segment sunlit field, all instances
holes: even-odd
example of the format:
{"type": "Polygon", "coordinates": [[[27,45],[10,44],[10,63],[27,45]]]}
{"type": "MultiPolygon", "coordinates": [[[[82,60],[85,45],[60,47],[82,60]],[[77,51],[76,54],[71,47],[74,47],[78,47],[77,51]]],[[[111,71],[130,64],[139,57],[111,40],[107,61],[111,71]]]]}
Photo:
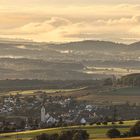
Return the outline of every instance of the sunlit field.
{"type": "MultiPolygon", "coordinates": [[[[61,131],[63,131],[73,129],[81,129],[88,130],[86,131],[90,134],[90,138],[91,140],[98,139],[98,140],[107,139],[106,137],[106,133],[109,129],[113,127],[111,123],[110,122],[107,126],[103,125],[99,126],[95,125],[91,126],[90,125],[82,126],[63,127],[59,128],[54,128],[44,129],[28,131],[22,132],[10,133],[4,134],[0,134],[0,140],[14,140],[16,139],[29,140],[37,135],[44,133],[50,134],[55,133],[61,133],[61,131]]],[[[115,126],[122,132],[125,132],[129,130],[131,126],[132,126],[137,122],[135,121],[125,121],[124,124],[120,125],[117,122],[115,126]]]]}
{"type": "Polygon", "coordinates": [[[82,90],[86,88],[87,87],[82,87],[82,88],[68,89],[51,89],[37,90],[23,90],[19,91],[21,90],[8,92],[8,93],[4,95],[16,95],[18,93],[22,95],[35,95],[38,91],[39,93],[43,92],[47,94],[58,93],[68,92],[72,92],[82,90]]]}

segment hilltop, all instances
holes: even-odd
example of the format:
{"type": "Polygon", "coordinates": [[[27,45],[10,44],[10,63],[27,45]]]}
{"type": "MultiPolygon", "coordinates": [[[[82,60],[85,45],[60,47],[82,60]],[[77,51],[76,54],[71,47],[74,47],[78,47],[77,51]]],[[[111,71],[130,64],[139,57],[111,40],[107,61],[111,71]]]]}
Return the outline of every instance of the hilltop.
{"type": "Polygon", "coordinates": [[[140,72],[140,64],[139,57],[140,51],[139,42],[129,45],[125,44],[106,41],[100,41],[88,40],[75,42],[63,43],[55,43],[35,42],[23,40],[19,41],[13,40],[0,40],[0,69],[1,73],[0,75],[0,79],[20,79],[27,78],[31,79],[60,80],[67,80],[102,79],[107,77],[111,77],[113,75],[120,76],[132,73],[140,72]]]}

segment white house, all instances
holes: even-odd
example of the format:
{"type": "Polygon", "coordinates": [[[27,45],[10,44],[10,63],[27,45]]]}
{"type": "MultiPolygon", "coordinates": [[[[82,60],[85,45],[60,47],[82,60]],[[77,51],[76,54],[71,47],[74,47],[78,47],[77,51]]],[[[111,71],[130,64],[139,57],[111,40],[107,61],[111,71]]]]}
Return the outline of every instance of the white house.
{"type": "Polygon", "coordinates": [[[48,118],[49,119],[45,121],[48,123],[49,123],[53,124],[57,122],[57,120],[51,116],[48,118]]]}
{"type": "Polygon", "coordinates": [[[82,118],[80,121],[81,124],[86,124],[86,122],[85,118],[82,118]]]}

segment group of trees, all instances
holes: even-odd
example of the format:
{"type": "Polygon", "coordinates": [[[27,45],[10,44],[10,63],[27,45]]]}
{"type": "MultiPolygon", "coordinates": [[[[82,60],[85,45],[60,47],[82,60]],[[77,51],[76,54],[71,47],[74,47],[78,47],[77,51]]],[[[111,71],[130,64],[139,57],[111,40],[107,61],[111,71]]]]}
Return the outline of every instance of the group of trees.
{"type": "Polygon", "coordinates": [[[89,135],[86,130],[67,130],[69,131],[64,131],[59,134],[55,133],[56,134],[51,134],[49,135],[44,133],[35,137],[33,140],[88,140],[89,139],[89,135]]]}
{"type": "Polygon", "coordinates": [[[130,136],[140,136],[140,121],[138,121],[130,130],[130,136]]]}
{"type": "Polygon", "coordinates": [[[121,134],[121,133],[118,129],[114,128],[113,128],[109,130],[108,131],[106,135],[110,138],[114,138],[127,137],[135,137],[140,136],[140,121],[138,121],[133,127],[132,126],[128,132],[125,132],[121,134]]]}
{"type": "Polygon", "coordinates": [[[36,119],[30,118],[28,119],[28,123],[23,119],[19,119],[18,117],[18,121],[16,123],[14,122],[6,121],[2,121],[2,124],[0,126],[0,133],[1,133],[16,132],[17,130],[20,131],[24,131],[26,127],[26,125],[30,126],[30,129],[35,130],[39,128],[39,121],[36,119]]]}
{"type": "MultiPolygon", "coordinates": [[[[86,130],[77,130],[73,129],[73,130],[64,131],[59,134],[55,133],[56,134],[49,134],[51,135],[47,134],[43,133],[43,134],[37,136],[32,140],[87,140],[89,139],[89,135],[86,130]]],[[[118,129],[114,128],[108,130],[106,134],[108,136],[106,137],[112,138],[116,138],[133,137],[140,136],[140,121],[139,121],[127,132],[121,133],[118,129]]]]}
{"type": "Polygon", "coordinates": [[[112,138],[119,138],[121,135],[120,131],[117,129],[113,128],[113,129],[108,130],[107,135],[106,133],[107,137],[112,138]]]}
{"type": "Polygon", "coordinates": [[[104,83],[103,81],[104,86],[111,86],[116,85],[127,86],[136,87],[140,87],[140,74],[138,73],[136,74],[131,74],[124,76],[123,76],[119,79],[108,78],[104,80],[104,83]]]}
{"type": "MultiPolygon", "coordinates": [[[[107,126],[109,122],[110,121],[105,121],[101,122],[99,121],[97,122],[91,122],[90,125],[95,125],[96,124],[98,126],[102,125],[106,125],[107,126]]],[[[112,121],[112,125],[113,125],[118,123],[120,125],[125,123],[122,121],[116,122],[112,121]]]]}
{"type": "Polygon", "coordinates": [[[123,76],[120,80],[120,81],[123,85],[135,87],[135,86],[140,87],[140,74],[139,73],[137,74],[132,74],[125,76],[123,76]]]}
{"type": "Polygon", "coordinates": [[[33,80],[29,79],[8,79],[4,80],[0,80],[0,91],[11,91],[18,90],[16,91],[20,90],[18,91],[25,90],[38,90],[38,89],[42,90],[47,88],[48,89],[72,89],[82,87],[90,86],[94,86],[94,87],[99,85],[99,81],[95,80],[45,80],[31,79],[33,80]]]}

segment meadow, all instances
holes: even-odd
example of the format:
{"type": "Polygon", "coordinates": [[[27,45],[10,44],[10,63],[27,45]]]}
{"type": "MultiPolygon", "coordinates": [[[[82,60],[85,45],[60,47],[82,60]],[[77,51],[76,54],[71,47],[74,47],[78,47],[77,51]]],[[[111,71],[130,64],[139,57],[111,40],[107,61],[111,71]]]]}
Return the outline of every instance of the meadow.
{"type": "MultiPolygon", "coordinates": [[[[90,138],[92,140],[100,140],[109,139],[106,137],[106,133],[110,128],[114,127],[110,122],[107,126],[103,125],[99,126],[95,125],[77,126],[66,127],[56,128],[42,129],[38,130],[34,130],[21,132],[17,132],[4,134],[0,134],[0,140],[17,140],[15,139],[29,140],[37,135],[44,133],[50,134],[55,133],[61,133],[61,131],[63,131],[73,129],[82,129],[87,130],[88,134],[89,132],[90,138]]],[[[121,132],[125,132],[129,130],[131,126],[132,126],[137,122],[135,121],[125,121],[124,124],[120,125],[118,123],[115,125],[121,132]]]]}

